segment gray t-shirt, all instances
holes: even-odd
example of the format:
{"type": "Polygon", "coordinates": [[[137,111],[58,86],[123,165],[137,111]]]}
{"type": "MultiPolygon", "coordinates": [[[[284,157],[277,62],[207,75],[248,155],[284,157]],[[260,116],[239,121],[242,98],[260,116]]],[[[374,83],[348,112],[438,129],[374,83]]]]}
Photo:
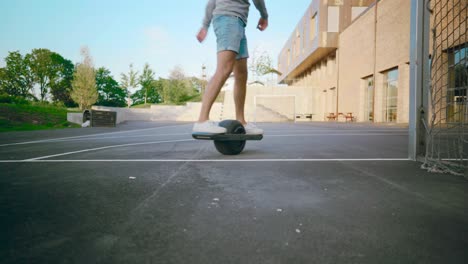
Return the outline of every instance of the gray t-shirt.
{"type": "MultiPolygon", "coordinates": [[[[206,30],[210,26],[213,15],[224,15],[239,16],[247,25],[247,21],[249,10],[250,4],[249,0],[209,0],[207,4],[206,9],[205,16],[203,22],[203,26],[206,30]]],[[[252,0],[255,6],[259,11],[262,18],[268,19],[268,15],[264,0],[252,0]]]]}

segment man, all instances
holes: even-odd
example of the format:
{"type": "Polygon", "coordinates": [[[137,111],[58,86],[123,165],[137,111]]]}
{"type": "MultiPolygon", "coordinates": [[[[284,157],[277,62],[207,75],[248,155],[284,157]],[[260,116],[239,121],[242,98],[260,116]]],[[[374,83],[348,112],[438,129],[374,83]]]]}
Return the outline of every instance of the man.
{"type": "MultiPolygon", "coordinates": [[[[263,134],[263,130],[250,123],[246,122],[244,114],[244,108],[246,93],[247,77],[248,79],[247,60],[249,57],[245,32],[250,5],[249,0],[209,0],[207,4],[205,16],[202,27],[197,35],[198,42],[203,42],[206,37],[209,26],[213,21],[213,26],[217,40],[217,66],[215,74],[209,83],[203,97],[201,111],[199,117],[198,122],[194,124],[193,132],[201,132],[217,134],[225,133],[226,129],[220,126],[215,122],[209,121],[209,114],[212,106],[222,87],[232,72],[234,72],[235,81],[234,86],[234,97],[236,113],[236,119],[244,125],[247,134],[263,134]]],[[[263,32],[268,26],[268,14],[265,5],[264,0],[253,0],[255,7],[259,10],[261,17],[258,22],[257,28],[263,32]]]]}

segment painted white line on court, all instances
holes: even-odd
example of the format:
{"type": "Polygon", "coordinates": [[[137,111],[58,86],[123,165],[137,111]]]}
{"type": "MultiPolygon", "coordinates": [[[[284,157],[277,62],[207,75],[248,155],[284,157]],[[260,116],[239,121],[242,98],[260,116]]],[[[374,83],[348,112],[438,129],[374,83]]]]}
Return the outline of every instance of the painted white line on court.
{"type": "Polygon", "coordinates": [[[408,134],[382,133],[378,134],[380,133],[375,134],[371,133],[367,134],[359,133],[353,134],[355,133],[350,133],[348,134],[296,134],[276,135],[270,135],[268,134],[264,135],[264,138],[273,137],[286,137],[305,136],[407,136],[408,134]]]}
{"type": "Polygon", "coordinates": [[[55,157],[63,156],[80,153],[93,151],[106,149],[122,147],[130,146],[147,145],[153,144],[172,143],[183,142],[192,141],[196,141],[193,139],[181,139],[183,140],[179,140],[159,141],[148,142],[132,143],[126,144],[114,145],[96,148],[86,149],[82,150],[63,153],[45,156],[28,159],[24,160],[27,161],[32,161],[45,159],[55,157]]]}
{"type": "MultiPolygon", "coordinates": [[[[100,137],[91,137],[71,139],[59,139],[47,141],[48,143],[55,142],[67,142],[76,141],[89,140],[112,139],[130,138],[151,137],[174,136],[187,136],[191,133],[174,133],[172,134],[153,134],[147,135],[125,136],[100,137]]],[[[395,136],[404,136],[409,134],[384,133],[380,133],[372,134],[374,133],[364,134],[347,133],[327,134],[304,134],[300,133],[298,134],[277,135],[273,134],[266,134],[265,137],[282,137],[305,136],[346,136],[350,135],[351,136],[357,135],[358,136],[367,136],[365,135],[374,136],[384,135],[395,136]]]]}
{"type": "Polygon", "coordinates": [[[322,159],[318,158],[316,159],[103,159],[81,160],[77,159],[69,160],[41,160],[37,159],[19,160],[0,160],[0,163],[48,163],[46,162],[55,163],[77,163],[84,162],[82,163],[93,162],[110,162],[108,163],[117,162],[153,162],[157,163],[162,162],[175,162],[173,163],[182,162],[202,163],[219,162],[359,162],[382,161],[390,162],[395,161],[412,161],[407,158],[353,158],[346,158],[322,159]]]}
{"type": "Polygon", "coordinates": [[[147,135],[123,136],[100,137],[92,137],[82,138],[72,139],[60,140],[60,139],[48,141],[51,142],[65,142],[63,141],[69,142],[73,141],[90,140],[110,139],[132,138],[149,137],[171,136],[176,136],[189,135],[189,133],[175,133],[171,134],[153,134],[147,135]]]}
{"type": "Polygon", "coordinates": [[[359,129],[333,129],[335,130],[327,129],[279,129],[275,129],[269,130],[271,129],[265,129],[266,131],[273,132],[286,132],[284,131],[291,132],[305,131],[308,132],[407,132],[410,130],[404,129],[390,129],[392,130],[386,129],[375,129],[371,130],[359,129]]]}
{"type": "Polygon", "coordinates": [[[159,127],[142,129],[129,130],[125,131],[112,132],[104,133],[93,134],[80,136],[66,137],[51,139],[40,140],[24,142],[11,143],[7,144],[1,144],[0,147],[16,145],[20,145],[31,144],[47,142],[59,140],[63,140],[80,138],[93,137],[101,135],[119,134],[124,133],[138,132],[152,130],[157,130],[165,128],[172,128],[191,125],[192,124],[185,124],[181,125],[163,126],[159,127]]]}
{"type": "MultiPolygon", "coordinates": [[[[42,143],[62,141],[75,140],[92,138],[98,138],[95,136],[108,135],[113,135],[117,134],[137,132],[153,130],[157,130],[167,128],[173,128],[187,126],[191,126],[191,124],[185,124],[181,125],[177,125],[157,127],[153,128],[139,129],[123,131],[103,133],[93,134],[80,136],[66,137],[49,139],[21,142],[4,144],[0,144],[0,147],[19,145],[33,144],[42,143]]],[[[406,130],[342,130],[344,131],[357,132],[355,131],[364,132],[406,132],[406,130]]],[[[306,131],[309,132],[313,131],[320,132],[335,132],[338,130],[318,130],[311,129],[307,130],[288,130],[288,132],[306,131]]],[[[176,135],[188,134],[187,135],[191,134],[189,132],[185,133],[180,133],[176,135]]],[[[284,130],[276,130],[277,133],[284,130]]],[[[348,135],[350,134],[343,133],[343,135],[348,135]]],[[[270,131],[275,133],[275,130],[270,131]]],[[[137,137],[136,135],[131,137],[137,137]]],[[[177,134],[172,134],[175,135],[177,134]]],[[[325,134],[328,135],[330,134],[325,134]]]]}

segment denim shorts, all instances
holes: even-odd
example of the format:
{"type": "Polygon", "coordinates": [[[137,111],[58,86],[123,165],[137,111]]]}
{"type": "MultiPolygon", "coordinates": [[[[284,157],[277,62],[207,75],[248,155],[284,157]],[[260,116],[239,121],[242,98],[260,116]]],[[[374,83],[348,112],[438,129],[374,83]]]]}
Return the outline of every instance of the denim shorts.
{"type": "Polygon", "coordinates": [[[247,43],[245,32],[245,28],[246,24],[241,18],[233,16],[223,15],[218,15],[213,18],[213,26],[217,40],[217,52],[229,50],[237,53],[236,60],[247,58],[249,57],[247,43]]]}

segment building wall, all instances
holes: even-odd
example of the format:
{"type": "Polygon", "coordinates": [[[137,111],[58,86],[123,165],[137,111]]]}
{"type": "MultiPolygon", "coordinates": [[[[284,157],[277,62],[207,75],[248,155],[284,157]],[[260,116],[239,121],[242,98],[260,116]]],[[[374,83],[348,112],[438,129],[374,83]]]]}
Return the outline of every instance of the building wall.
{"type": "MultiPolygon", "coordinates": [[[[246,100],[244,109],[245,117],[248,122],[254,121],[261,122],[274,122],[287,121],[283,118],[279,118],[273,114],[258,108],[255,103],[255,98],[262,97],[266,107],[274,112],[275,112],[286,117],[291,121],[293,120],[295,114],[309,114],[313,113],[311,107],[311,90],[304,86],[271,86],[249,85],[247,88],[246,100]]],[[[225,93],[222,115],[222,119],[235,119],[235,104],[233,98],[233,91],[228,89],[225,93]]]]}
{"type": "Polygon", "coordinates": [[[335,51],[338,46],[338,39],[339,33],[349,26],[354,18],[355,20],[359,14],[364,11],[366,7],[370,6],[376,0],[313,0],[303,16],[299,20],[297,25],[290,37],[286,42],[278,57],[278,70],[282,73],[279,77],[279,83],[294,83],[298,76],[303,75],[311,65],[321,61],[326,56],[330,53],[335,51]]]}
{"type": "Polygon", "coordinates": [[[388,70],[398,69],[398,88],[396,122],[401,123],[407,123],[409,118],[409,56],[410,34],[410,0],[356,1],[327,0],[329,1],[313,1],[285,46],[279,58],[279,67],[283,74],[279,80],[294,86],[307,87],[310,91],[310,108],[315,115],[316,120],[327,120],[326,116],[332,113],[351,113],[360,121],[368,121],[369,117],[366,108],[367,101],[366,97],[367,83],[364,79],[372,75],[374,88],[373,107],[373,122],[387,122],[387,116],[395,116],[386,112],[386,100],[385,75],[388,70]],[[317,12],[320,21],[317,45],[310,50],[299,56],[287,58],[288,50],[294,50],[294,38],[298,36],[297,32],[309,32],[310,30],[303,30],[300,26],[308,26],[307,22],[313,12],[317,12]],[[331,34],[338,34],[336,44],[326,46],[324,42],[331,34]],[[339,12],[339,25],[331,25],[327,19],[339,12]],[[329,32],[330,28],[334,31],[340,32],[329,32]]]}
{"type": "Polygon", "coordinates": [[[337,33],[327,31],[328,21],[327,5],[326,1],[312,1],[310,5],[287,41],[279,56],[279,62],[278,69],[283,74],[279,76],[280,82],[294,82],[297,76],[307,69],[303,68],[309,64],[320,60],[322,56],[327,54],[331,49],[335,49],[337,45],[337,33]],[[304,63],[308,61],[305,66],[304,63]]]}
{"type": "Polygon", "coordinates": [[[367,84],[363,79],[369,76],[374,76],[374,122],[385,122],[385,72],[392,69],[398,68],[398,89],[397,118],[396,123],[407,123],[409,118],[409,65],[410,25],[410,1],[404,0],[383,0],[374,5],[349,26],[345,31],[340,34],[339,49],[340,60],[339,67],[338,112],[346,113],[351,112],[356,115],[358,121],[368,121],[366,114],[366,96],[367,84]]]}
{"type": "Polygon", "coordinates": [[[310,95],[306,98],[300,98],[307,103],[307,109],[302,113],[314,113],[313,120],[319,121],[323,121],[328,114],[336,111],[337,105],[336,106],[337,90],[337,67],[338,58],[336,52],[331,52],[326,56],[312,66],[307,69],[307,71],[297,78],[290,87],[295,87],[291,89],[303,89],[305,90],[304,94],[310,95]]]}
{"type": "Polygon", "coordinates": [[[376,104],[375,106],[376,122],[384,122],[382,105],[383,103],[383,72],[393,68],[398,68],[399,75],[398,84],[398,110],[397,123],[408,123],[409,117],[409,62],[410,40],[410,9],[411,11],[410,1],[406,0],[386,0],[384,1],[379,1],[377,5],[376,55],[376,77],[375,86],[377,91],[375,100],[376,104]]]}
{"type": "Polygon", "coordinates": [[[375,48],[374,42],[375,36],[375,7],[365,13],[340,35],[339,48],[340,61],[339,66],[339,91],[338,102],[339,106],[338,111],[345,113],[350,112],[357,116],[357,121],[367,121],[365,114],[365,101],[367,85],[363,78],[374,75],[375,65],[374,66],[375,48]]]}

